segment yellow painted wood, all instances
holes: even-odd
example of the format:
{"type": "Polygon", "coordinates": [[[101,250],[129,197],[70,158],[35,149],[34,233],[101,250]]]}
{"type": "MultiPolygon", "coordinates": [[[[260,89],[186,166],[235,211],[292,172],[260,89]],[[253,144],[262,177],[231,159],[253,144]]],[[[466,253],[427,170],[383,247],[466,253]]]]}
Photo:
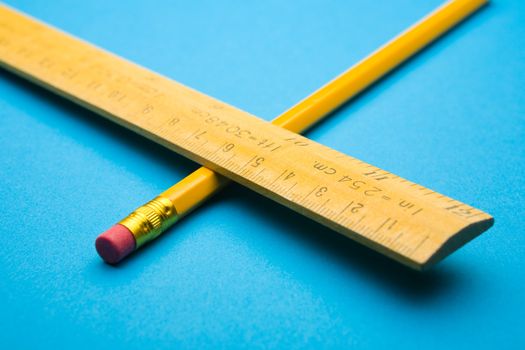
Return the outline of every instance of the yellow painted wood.
{"type": "Polygon", "coordinates": [[[0,6],[0,65],[35,82],[214,170],[349,237],[416,269],[423,269],[435,263],[492,225],[493,220],[490,215],[383,170],[314,142],[294,133],[263,121],[253,116],[49,27],[4,6],[0,6]]]}

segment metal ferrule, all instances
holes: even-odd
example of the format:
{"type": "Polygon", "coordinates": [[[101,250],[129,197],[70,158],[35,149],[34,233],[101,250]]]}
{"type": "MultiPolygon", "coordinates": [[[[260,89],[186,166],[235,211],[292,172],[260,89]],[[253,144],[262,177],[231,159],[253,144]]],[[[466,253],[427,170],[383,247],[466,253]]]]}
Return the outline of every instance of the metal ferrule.
{"type": "Polygon", "coordinates": [[[171,201],[167,198],[160,196],[142,206],[137,209],[124,219],[119,222],[130,230],[135,237],[136,245],[136,250],[144,244],[156,238],[175,222],[177,221],[178,217],[176,209],[171,201]]]}

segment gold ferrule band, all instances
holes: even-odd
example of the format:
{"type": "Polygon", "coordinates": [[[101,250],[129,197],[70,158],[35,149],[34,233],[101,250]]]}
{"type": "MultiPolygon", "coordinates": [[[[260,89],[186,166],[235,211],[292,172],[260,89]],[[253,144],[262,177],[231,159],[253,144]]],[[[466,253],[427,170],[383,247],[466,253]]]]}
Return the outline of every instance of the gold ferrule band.
{"type": "Polygon", "coordinates": [[[136,250],[144,244],[156,238],[178,220],[178,215],[175,207],[171,201],[167,198],[159,196],[137,209],[124,219],[119,222],[130,230],[135,237],[136,245],[136,250]]]}

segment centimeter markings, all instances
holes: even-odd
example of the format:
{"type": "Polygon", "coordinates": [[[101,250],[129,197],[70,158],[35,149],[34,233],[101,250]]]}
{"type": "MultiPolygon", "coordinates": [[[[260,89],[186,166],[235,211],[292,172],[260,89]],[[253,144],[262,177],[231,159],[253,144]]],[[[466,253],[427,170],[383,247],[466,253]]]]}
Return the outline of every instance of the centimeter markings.
{"type": "Polygon", "coordinates": [[[0,5],[0,65],[88,108],[271,198],[337,231],[416,269],[423,269],[435,263],[492,225],[493,220],[490,215],[383,170],[314,142],[308,139],[260,120],[244,112],[131,63],[0,5]]]}

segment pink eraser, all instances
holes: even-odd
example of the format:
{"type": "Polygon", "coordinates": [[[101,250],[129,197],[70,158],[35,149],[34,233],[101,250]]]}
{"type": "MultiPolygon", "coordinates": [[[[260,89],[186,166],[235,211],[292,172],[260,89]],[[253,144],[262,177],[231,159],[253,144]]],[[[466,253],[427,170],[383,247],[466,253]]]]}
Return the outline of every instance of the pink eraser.
{"type": "Polygon", "coordinates": [[[134,251],[136,244],[134,236],[128,228],[120,224],[116,224],[108,230],[103,233],[97,238],[95,243],[96,249],[101,258],[107,263],[111,264],[115,264],[134,251]]]}

